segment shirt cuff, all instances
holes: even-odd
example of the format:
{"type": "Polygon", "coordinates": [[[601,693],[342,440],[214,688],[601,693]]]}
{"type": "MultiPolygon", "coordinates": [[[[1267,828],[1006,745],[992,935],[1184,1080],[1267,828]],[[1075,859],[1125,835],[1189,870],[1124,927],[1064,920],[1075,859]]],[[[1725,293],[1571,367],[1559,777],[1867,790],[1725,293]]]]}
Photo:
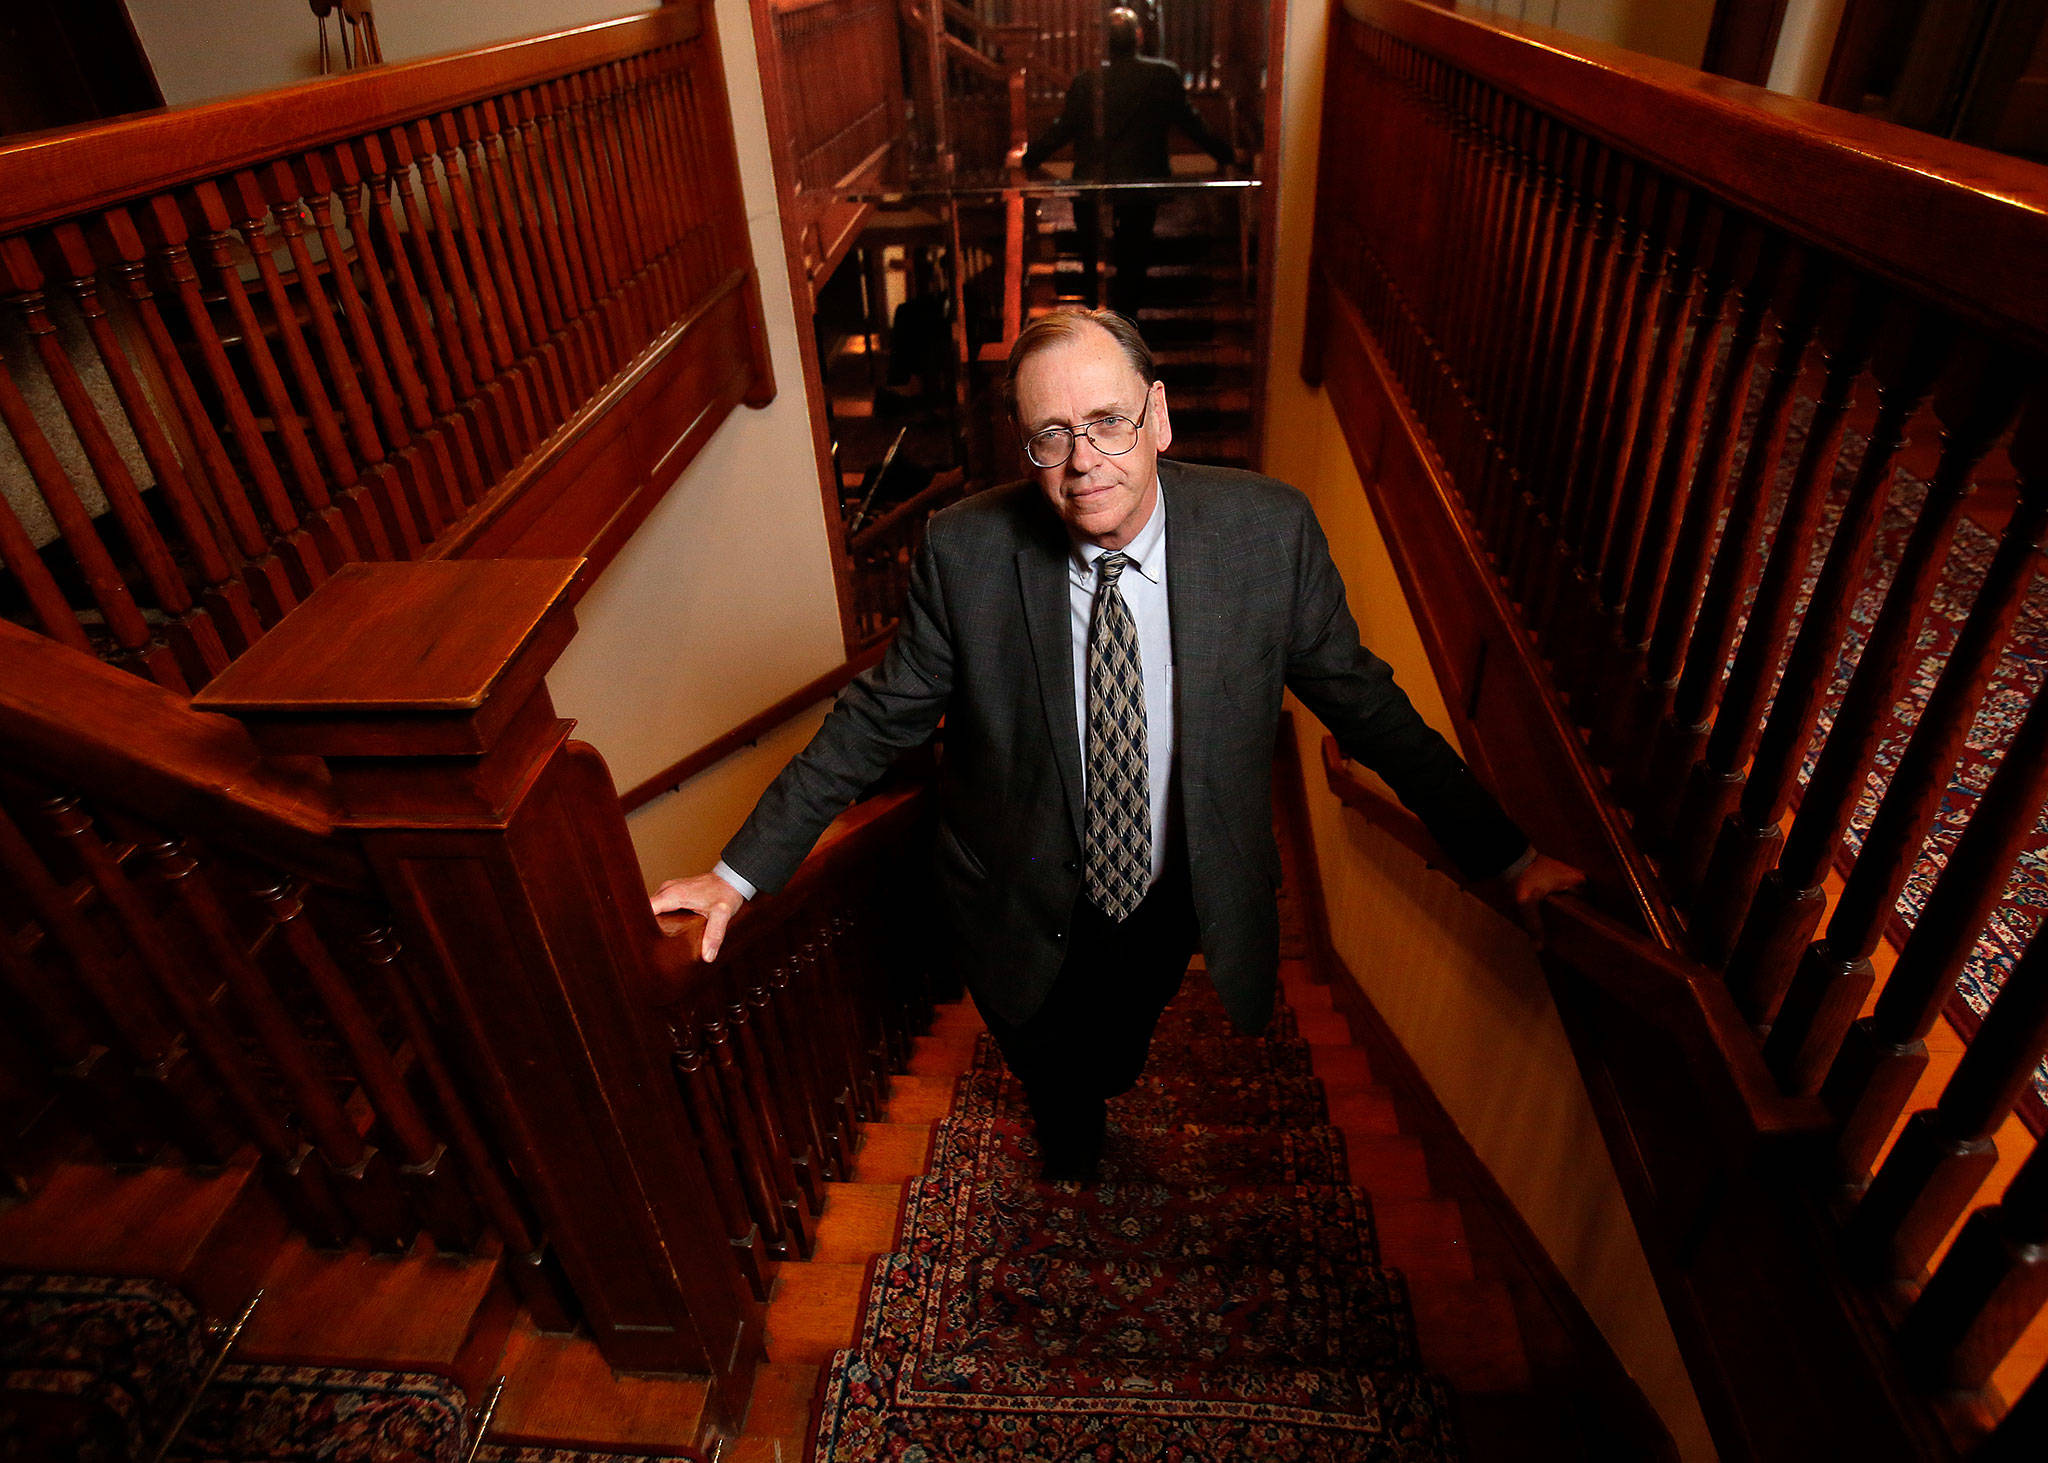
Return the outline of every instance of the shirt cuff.
{"type": "Polygon", "coordinates": [[[756,896],[758,891],[755,885],[730,867],[724,860],[720,859],[715,864],[712,872],[739,892],[743,899],[749,901],[756,896]]]}
{"type": "Polygon", "coordinates": [[[1511,881],[1530,866],[1538,855],[1534,845],[1530,844],[1521,855],[1502,870],[1496,877],[1503,881],[1511,881]]]}

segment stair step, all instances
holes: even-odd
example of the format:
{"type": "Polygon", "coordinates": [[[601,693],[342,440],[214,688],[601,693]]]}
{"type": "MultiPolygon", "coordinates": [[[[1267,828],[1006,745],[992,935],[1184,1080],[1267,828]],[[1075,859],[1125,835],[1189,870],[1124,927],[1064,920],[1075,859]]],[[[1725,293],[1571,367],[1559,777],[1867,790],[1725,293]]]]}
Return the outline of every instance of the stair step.
{"type": "Polygon", "coordinates": [[[1581,1463],[1589,1454],[1563,1399],[1526,1391],[1461,1393],[1457,1401],[1467,1463],[1581,1463]]]}
{"type": "Polygon", "coordinates": [[[817,1220],[812,1262],[843,1263],[863,1262],[874,1254],[894,1247],[903,1197],[902,1183],[828,1183],[824,1208],[817,1220]]]}
{"type": "Polygon", "coordinates": [[[730,1463],[748,1456],[739,1449],[742,1444],[765,1445],[772,1451],[759,1454],[764,1458],[779,1458],[796,1463],[807,1440],[820,1369],[814,1365],[770,1362],[757,1369],[742,1438],[722,1457],[730,1463]]]}
{"type": "Polygon", "coordinates": [[[1368,1192],[1376,1205],[1384,1199],[1416,1199],[1432,1197],[1434,1193],[1423,1142],[1411,1135],[1344,1131],[1350,1181],[1368,1192]]]}
{"type": "Polygon", "coordinates": [[[473,1398],[480,1394],[505,1346],[516,1306],[508,1286],[501,1280],[498,1256],[442,1257],[425,1247],[402,1256],[377,1256],[360,1249],[324,1253],[297,1235],[284,1242],[260,1281],[266,1294],[237,1347],[237,1361],[341,1366],[434,1372],[455,1379],[473,1398]]]}
{"type": "Polygon", "coordinates": [[[1313,1072],[1324,1084],[1327,1092],[1333,1095],[1376,1085],[1369,1058],[1364,1049],[1346,1044],[1325,1044],[1311,1044],[1313,1072]]]}
{"type": "Polygon", "coordinates": [[[879,1122],[861,1124],[861,1144],[854,1161],[854,1180],[870,1184],[896,1184],[925,1171],[931,1148],[932,1126],[928,1123],[903,1123],[879,1122]]]}
{"type": "Polygon", "coordinates": [[[866,1263],[822,1262],[814,1261],[782,1265],[766,1314],[768,1357],[774,1362],[818,1366],[828,1363],[833,1353],[847,1346],[852,1338],[865,1285],[866,1263]]]}
{"type": "Polygon", "coordinates": [[[944,1117],[952,1105],[954,1082],[952,1078],[905,1073],[892,1076],[890,1095],[884,1114],[885,1121],[895,1124],[932,1123],[944,1117]]]}
{"type": "Polygon", "coordinates": [[[1457,1201],[1438,1197],[1405,1198],[1375,1197],[1372,1211],[1381,1262],[1408,1275],[1413,1290],[1441,1281],[1468,1282],[1476,1278],[1472,1253],[1465,1233],[1462,1210],[1457,1201]]]}
{"type": "Polygon", "coordinates": [[[1483,1279],[1459,1283],[1442,1283],[1411,1287],[1411,1302],[1424,1366],[1441,1374],[1460,1392],[1518,1392],[1530,1389],[1532,1380],[1511,1299],[1503,1282],[1483,1279]]]}
{"type": "Polygon", "coordinates": [[[497,1370],[507,1378],[490,1434],[493,1441],[537,1441],[594,1448],[667,1448],[692,1446],[697,1435],[708,1390],[704,1380],[687,1377],[651,1377],[615,1373],[590,1338],[544,1334],[524,1320],[513,1327],[497,1370]]]}
{"type": "Polygon", "coordinates": [[[97,1163],[59,1163],[34,1195],[0,1213],[0,1266],[18,1271],[163,1279],[180,1286],[208,1316],[234,1315],[253,1292],[269,1256],[288,1231],[285,1216],[262,1185],[253,1155],[244,1154],[217,1172],[206,1173],[174,1165],[122,1171],[97,1163]]]}

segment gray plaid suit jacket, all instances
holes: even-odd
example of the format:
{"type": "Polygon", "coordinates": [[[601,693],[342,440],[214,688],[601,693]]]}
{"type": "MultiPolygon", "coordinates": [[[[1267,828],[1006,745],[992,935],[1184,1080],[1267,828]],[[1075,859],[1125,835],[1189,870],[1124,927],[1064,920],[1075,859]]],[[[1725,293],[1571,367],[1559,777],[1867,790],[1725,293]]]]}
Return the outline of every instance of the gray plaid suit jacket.
{"type": "MultiPolygon", "coordinates": [[[[810,743],[773,782],[722,857],[763,891],[782,887],[832,819],[946,717],[933,902],[960,974],[980,1001],[1010,1021],[1023,1021],[1041,1005],[1060,968],[1082,872],[1082,754],[1075,712],[1065,529],[1034,483],[1022,482],[975,495],[930,520],[896,637],[881,663],[848,686],[810,743]]],[[[1210,976],[1235,1022],[1255,1030],[1268,1018],[1277,971],[1279,855],[1272,828],[1271,777],[1284,685],[1336,735],[1346,754],[1379,772],[1473,879],[1502,872],[1528,843],[1452,749],[1416,713],[1385,663],[1362,647],[1322,530],[1301,493],[1269,477],[1160,459],[1159,474],[1168,509],[1167,579],[1175,660],[1178,788],[1202,947],[1210,976]]]]}

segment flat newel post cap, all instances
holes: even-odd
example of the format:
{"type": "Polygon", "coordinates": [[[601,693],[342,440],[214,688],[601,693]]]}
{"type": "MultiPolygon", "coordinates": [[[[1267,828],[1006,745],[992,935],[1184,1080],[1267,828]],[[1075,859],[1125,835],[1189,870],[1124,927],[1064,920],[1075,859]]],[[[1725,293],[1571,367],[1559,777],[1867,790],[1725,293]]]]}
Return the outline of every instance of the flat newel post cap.
{"type": "Polygon", "coordinates": [[[358,562],[343,566],[192,699],[194,708],[240,719],[266,754],[366,758],[482,756],[544,686],[545,675],[576,632],[569,595],[583,559],[484,559],[385,563],[358,562]]]}

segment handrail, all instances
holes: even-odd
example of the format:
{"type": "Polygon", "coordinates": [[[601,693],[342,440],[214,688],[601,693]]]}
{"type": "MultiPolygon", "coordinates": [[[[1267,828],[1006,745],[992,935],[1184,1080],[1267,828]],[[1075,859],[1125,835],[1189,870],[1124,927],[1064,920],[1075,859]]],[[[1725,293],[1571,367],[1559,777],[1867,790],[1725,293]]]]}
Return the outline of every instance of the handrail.
{"type": "Polygon", "coordinates": [[[241,847],[329,885],[356,888],[369,884],[370,874],[355,849],[335,837],[339,809],[330,783],[307,765],[266,757],[232,718],[193,711],[186,699],[66,646],[0,620],[0,761],[92,789],[96,799],[170,828],[209,827],[241,847]]]}
{"type": "Polygon", "coordinates": [[[962,491],[965,481],[965,469],[953,468],[936,476],[929,485],[880,517],[856,534],[848,543],[848,555],[857,558],[889,542],[908,526],[945,504],[962,491]]]}
{"type": "Polygon", "coordinates": [[[691,40],[703,29],[703,11],[698,4],[670,4],[650,12],[472,50],[379,66],[222,100],[0,141],[0,234],[19,232],[110,205],[140,194],[159,192],[407,121],[424,111],[452,109],[564,74],[627,59],[655,47],[691,40]]]}
{"type": "Polygon", "coordinates": [[[1343,0],[1347,13],[1477,76],[1506,79],[1514,95],[1758,213],[1762,217],[2038,346],[2048,346],[2048,274],[2038,264],[2048,253],[2048,167],[1527,23],[1405,0],[1343,0]]]}
{"type": "Polygon", "coordinates": [[[941,41],[947,53],[990,81],[1007,83],[1009,73],[1003,65],[987,56],[977,48],[948,32],[942,35],[941,41]]]}
{"type": "MultiPolygon", "coordinates": [[[[1574,893],[1551,897],[1540,909],[1543,935],[1539,948],[1546,964],[1560,965],[1659,1024],[1682,1026],[1693,1061],[1692,1075],[1703,1091],[1714,1093],[1722,1105],[1725,1138],[1734,1147],[1756,1139],[1816,1137],[1829,1131],[1832,1119],[1819,1099],[1787,1097],[1779,1090],[1718,976],[1608,916],[1574,893]]],[[[1469,893],[1473,892],[1420,819],[1361,777],[1342,754],[1334,737],[1326,735],[1321,746],[1326,785],[1339,801],[1469,893]]]]}

